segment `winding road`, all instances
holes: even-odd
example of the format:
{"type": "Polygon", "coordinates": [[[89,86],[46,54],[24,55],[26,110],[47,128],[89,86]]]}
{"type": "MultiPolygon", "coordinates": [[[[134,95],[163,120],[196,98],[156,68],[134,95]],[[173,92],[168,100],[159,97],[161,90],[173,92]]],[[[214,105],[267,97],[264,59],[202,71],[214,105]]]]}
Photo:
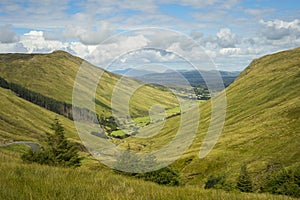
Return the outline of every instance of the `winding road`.
{"type": "Polygon", "coordinates": [[[0,147],[5,147],[18,144],[23,144],[28,146],[32,148],[34,152],[35,151],[38,151],[40,148],[40,144],[36,142],[30,141],[16,141],[8,143],[0,144],[0,147]]]}

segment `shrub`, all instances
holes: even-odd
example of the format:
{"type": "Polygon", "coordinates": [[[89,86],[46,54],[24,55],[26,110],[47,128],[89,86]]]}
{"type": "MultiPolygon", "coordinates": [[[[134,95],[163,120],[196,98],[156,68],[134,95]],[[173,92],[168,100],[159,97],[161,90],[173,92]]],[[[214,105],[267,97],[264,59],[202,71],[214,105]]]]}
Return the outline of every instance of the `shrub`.
{"type": "Polygon", "coordinates": [[[299,183],[300,177],[300,166],[298,165],[295,167],[287,169],[283,168],[272,173],[266,181],[263,186],[262,189],[263,192],[270,192],[268,193],[276,194],[287,195],[295,197],[300,197],[300,181],[299,183]]]}
{"type": "Polygon", "coordinates": [[[151,181],[157,183],[161,185],[178,186],[180,183],[180,177],[178,173],[174,170],[173,169],[168,167],[165,167],[158,170],[150,172],[140,174],[136,175],[138,177],[143,179],[147,181],[151,181]]]}
{"type": "Polygon", "coordinates": [[[225,177],[223,176],[216,176],[213,175],[209,176],[209,177],[206,183],[205,182],[205,187],[203,188],[207,189],[216,188],[214,189],[219,189],[223,187],[225,183],[225,177]]]}
{"type": "Polygon", "coordinates": [[[144,173],[135,173],[129,172],[133,170],[138,171],[145,169],[146,166],[151,168],[157,164],[156,161],[156,157],[153,155],[146,156],[142,160],[137,157],[134,153],[130,153],[130,147],[129,145],[127,151],[123,151],[119,156],[117,159],[116,165],[116,172],[119,173],[126,175],[133,176],[137,178],[141,178],[147,181],[150,181],[163,185],[178,186],[180,183],[180,177],[178,173],[174,170],[168,167],[165,167],[158,170],[144,173]]]}

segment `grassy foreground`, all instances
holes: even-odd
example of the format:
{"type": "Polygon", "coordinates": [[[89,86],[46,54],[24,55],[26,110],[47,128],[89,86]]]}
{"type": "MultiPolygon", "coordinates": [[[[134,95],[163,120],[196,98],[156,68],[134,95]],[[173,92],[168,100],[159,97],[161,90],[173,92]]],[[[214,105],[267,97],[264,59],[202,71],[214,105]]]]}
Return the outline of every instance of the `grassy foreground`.
{"type": "Polygon", "coordinates": [[[233,192],[229,193],[219,190],[207,190],[197,187],[175,187],[161,186],[153,183],[122,176],[115,174],[109,170],[104,170],[100,168],[90,169],[86,167],[82,167],[77,169],[72,169],[43,166],[36,164],[25,164],[15,158],[19,155],[10,150],[2,149],[0,151],[0,159],[1,163],[0,168],[1,179],[0,184],[0,199],[10,200],[17,199],[107,199],[112,199],[116,200],[121,199],[183,199],[229,200],[252,199],[262,200],[264,199],[269,200],[293,199],[282,196],[275,196],[267,194],[250,194],[233,192]]]}

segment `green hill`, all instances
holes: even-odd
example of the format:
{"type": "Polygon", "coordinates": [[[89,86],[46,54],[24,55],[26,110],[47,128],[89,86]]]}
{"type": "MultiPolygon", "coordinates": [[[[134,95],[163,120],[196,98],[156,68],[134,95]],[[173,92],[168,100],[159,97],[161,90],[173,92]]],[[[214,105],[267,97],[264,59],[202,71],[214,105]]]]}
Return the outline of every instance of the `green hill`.
{"type": "Polygon", "coordinates": [[[75,129],[73,121],[49,111],[25,100],[18,97],[11,91],[6,89],[0,88],[0,141],[6,141],[17,140],[38,141],[43,139],[45,132],[50,132],[49,124],[51,124],[54,118],[57,117],[60,119],[65,126],[68,138],[79,139],[75,129]]]}
{"type": "MultiPolygon", "coordinates": [[[[88,63],[82,59],[71,55],[63,51],[54,51],[53,53],[47,54],[0,54],[0,76],[9,82],[15,83],[46,96],[69,103],[72,103],[72,94],[76,76],[80,66],[87,67],[90,71],[88,79],[93,80],[98,80],[97,74],[104,72],[103,73],[99,82],[95,96],[96,100],[96,109],[99,114],[101,113],[105,116],[111,116],[111,95],[121,77],[94,66],[88,63]]],[[[165,106],[168,109],[178,106],[177,101],[174,96],[170,91],[165,91],[158,86],[144,85],[137,90],[131,98],[130,107],[131,114],[135,117],[141,117],[148,113],[148,109],[152,106],[153,102],[158,102],[165,106]]],[[[127,84],[142,84],[132,79],[131,79],[124,78],[127,84]]],[[[86,90],[82,92],[85,94],[86,90]]]]}
{"type": "MultiPolygon", "coordinates": [[[[98,80],[97,73],[103,72],[101,79],[97,85],[97,90],[95,96],[95,104],[97,113],[103,117],[109,117],[112,115],[111,110],[111,95],[121,77],[103,70],[90,64],[80,58],[71,55],[62,51],[54,51],[53,53],[47,54],[0,54],[0,77],[11,83],[17,84],[32,91],[61,102],[72,103],[72,94],[77,72],[81,65],[96,73],[90,73],[88,78],[92,80],[98,80]]],[[[1,131],[0,138],[3,140],[26,140],[39,139],[44,132],[49,129],[49,122],[54,118],[55,114],[16,97],[12,92],[0,88],[2,101],[0,103],[1,111],[1,131]]],[[[148,114],[148,111],[155,101],[165,106],[167,110],[178,106],[177,100],[172,93],[158,86],[154,86],[146,84],[136,90],[130,100],[130,112],[133,117],[142,117],[148,114]]],[[[78,139],[74,125],[70,120],[63,119],[63,124],[66,124],[69,133],[78,139]]],[[[134,80],[125,78],[126,84],[142,84],[134,80]]],[[[84,96],[86,91],[82,91],[84,96]]],[[[84,103],[80,106],[85,107],[84,103]]]]}
{"type": "MultiPolygon", "coordinates": [[[[175,162],[172,166],[180,170],[185,177],[188,184],[199,185],[204,185],[209,175],[223,175],[227,177],[228,181],[234,183],[239,173],[241,165],[248,164],[249,171],[254,180],[254,184],[259,185],[258,179],[263,176],[268,167],[273,166],[277,166],[292,167],[299,163],[300,153],[300,95],[299,91],[300,85],[300,48],[281,52],[274,54],[265,56],[255,60],[242,72],[235,82],[226,89],[227,107],[225,124],[221,135],[214,149],[203,159],[198,158],[199,151],[204,139],[210,120],[211,102],[204,103],[200,106],[201,116],[198,132],[192,145],[177,162],[175,162]]],[[[169,121],[166,128],[162,130],[158,136],[147,140],[148,141],[132,138],[128,138],[128,142],[149,146],[151,141],[151,149],[158,149],[167,142],[161,141],[170,141],[173,137],[174,132],[178,129],[180,117],[179,116],[169,121]]],[[[217,95],[216,102],[220,100],[217,95]]],[[[190,123],[198,123],[192,120],[190,123]]]]}

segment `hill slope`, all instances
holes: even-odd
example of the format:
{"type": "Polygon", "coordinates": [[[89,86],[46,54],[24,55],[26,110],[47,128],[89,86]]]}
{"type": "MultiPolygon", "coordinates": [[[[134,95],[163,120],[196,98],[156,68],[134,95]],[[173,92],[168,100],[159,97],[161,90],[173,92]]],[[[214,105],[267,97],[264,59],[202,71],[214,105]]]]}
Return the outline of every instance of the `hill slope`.
{"type": "MultiPolygon", "coordinates": [[[[206,171],[215,173],[221,169],[224,173],[235,174],[239,171],[238,169],[242,163],[248,163],[253,174],[257,174],[271,164],[280,163],[285,166],[290,166],[299,161],[300,155],[300,95],[299,91],[300,85],[300,48],[265,56],[252,62],[241,74],[235,82],[226,89],[227,101],[227,113],[225,125],[221,136],[214,150],[203,160],[197,160],[189,164],[183,171],[189,174],[193,173],[196,167],[201,169],[202,173],[206,171]],[[211,169],[211,165],[215,166],[215,169],[211,169]]],[[[197,139],[190,150],[195,152],[199,150],[202,139],[197,139]]],[[[204,116],[202,121],[203,125],[199,132],[199,136],[204,135],[207,126],[204,122],[208,116],[204,116]]],[[[209,103],[201,109],[209,111],[209,103]]]]}
{"type": "MultiPolygon", "coordinates": [[[[33,91],[42,94],[43,96],[52,98],[61,102],[72,103],[72,94],[77,72],[81,66],[87,66],[91,72],[98,72],[96,73],[90,73],[88,78],[92,80],[98,80],[97,73],[103,72],[101,79],[97,85],[97,90],[95,96],[95,101],[96,111],[103,117],[108,117],[112,115],[111,110],[111,99],[112,93],[121,77],[117,75],[107,72],[100,68],[88,64],[80,58],[71,55],[62,51],[56,51],[49,54],[0,54],[0,76],[9,82],[20,85],[33,91]]],[[[0,87],[1,100],[0,103],[0,137],[1,141],[8,140],[41,140],[45,132],[49,130],[50,125],[55,116],[58,116],[66,127],[66,131],[69,137],[75,139],[79,139],[73,122],[65,118],[22,99],[11,91],[0,87]]],[[[135,91],[130,101],[130,110],[133,117],[140,117],[148,114],[149,107],[155,102],[159,102],[168,109],[176,107],[178,103],[176,99],[172,93],[158,86],[147,85],[143,85],[135,91]]],[[[143,84],[132,79],[125,78],[125,82],[129,84],[143,84]]],[[[86,91],[82,91],[84,96],[86,91]]],[[[87,102],[92,102],[89,98],[87,102]]]]}
{"type": "MultiPolygon", "coordinates": [[[[31,90],[53,98],[57,100],[72,103],[72,93],[77,73],[81,66],[87,66],[87,62],[80,58],[71,55],[63,51],[54,51],[53,53],[47,54],[0,54],[0,76],[8,81],[21,85],[31,90]]],[[[168,109],[177,106],[177,101],[174,96],[170,91],[164,91],[159,87],[148,85],[144,85],[137,90],[132,97],[131,102],[131,114],[136,117],[141,116],[148,113],[148,109],[152,104],[154,102],[158,102],[165,106],[168,109]]],[[[96,110],[106,116],[111,116],[110,110],[111,104],[111,96],[113,91],[121,76],[113,74],[102,69],[88,64],[88,67],[95,73],[91,73],[89,79],[98,81],[97,73],[103,73],[98,85],[95,96],[96,100],[96,110]]],[[[128,84],[142,84],[134,80],[124,78],[128,84]]]]}
{"type": "Polygon", "coordinates": [[[65,126],[68,138],[79,139],[72,121],[64,117],[58,115],[18,97],[9,90],[4,89],[0,88],[0,141],[9,140],[32,140],[36,141],[41,140],[45,132],[50,132],[50,125],[55,117],[59,118],[65,126]]]}
{"type": "MultiPolygon", "coordinates": [[[[226,89],[227,103],[227,108],[226,121],[221,136],[213,150],[203,160],[197,157],[209,124],[210,118],[211,103],[208,102],[200,106],[201,114],[201,118],[198,132],[193,143],[189,149],[173,166],[180,170],[185,175],[187,183],[194,184],[204,184],[208,176],[213,174],[225,175],[230,181],[234,182],[239,173],[241,165],[248,164],[249,169],[252,176],[258,178],[268,165],[279,164],[285,166],[292,166],[299,162],[300,154],[300,95],[299,91],[300,85],[300,48],[282,52],[263,57],[255,60],[244,70],[234,83],[226,89]]],[[[158,136],[147,141],[133,138],[128,139],[129,142],[142,144],[149,146],[151,141],[151,147],[159,149],[162,145],[161,141],[170,141],[173,137],[173,133],[178,129],[180,117],[177,117],[168,122],[174,131],[172,132],[169,128],[165,129],[158,136]]],[[[216,103],[220,100],[217,96],[216,103]]],[[[192,120],[191,123],[198,123],[192,120]]]]}

